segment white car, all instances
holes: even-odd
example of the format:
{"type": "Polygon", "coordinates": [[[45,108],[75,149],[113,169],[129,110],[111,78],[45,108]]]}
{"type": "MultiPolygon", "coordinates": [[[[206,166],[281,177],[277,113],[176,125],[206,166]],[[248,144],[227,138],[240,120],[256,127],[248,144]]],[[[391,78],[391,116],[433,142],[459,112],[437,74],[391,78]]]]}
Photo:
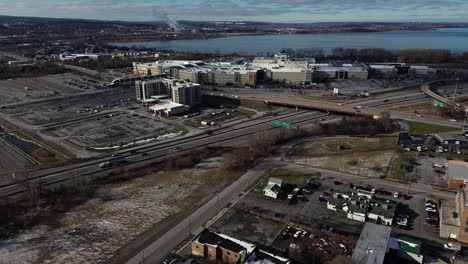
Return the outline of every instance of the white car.
{"type": "Polygon", "coordinates": [[[428,212],[436,212],[438,211],[434,208],[426,207],[425,211],[426,210],[428,212]]]}
{"type": "Polygon", "coordinates": [[[456,251],[460,251],[461,249],[461,244],[456,242],[450,242],[445,244],[444,243],[444,248],[447,249],[456,251]]]}

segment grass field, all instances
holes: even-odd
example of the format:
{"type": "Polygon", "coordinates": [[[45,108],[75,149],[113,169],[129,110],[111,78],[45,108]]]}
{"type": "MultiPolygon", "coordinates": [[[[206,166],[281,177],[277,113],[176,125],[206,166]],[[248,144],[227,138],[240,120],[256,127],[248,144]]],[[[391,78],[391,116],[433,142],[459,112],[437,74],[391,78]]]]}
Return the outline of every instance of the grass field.
{"type": "Polygon", "coordinates": [[[378,177],[386,174],[395,154],[399,148],[396,144],[396,137],[378,138],[352,138],[338,138],[318,140],[304,143],[297,146],[295,150],[289,158],[292,162],[303,165],[315,167],[352,174],[370,177],[378,177]],[[342,146],[342,149],[338,150],[338,146],[342,146]]]}
{"type": "Polygon", "coordinates": [[[451,127],[442,126],[424,123],[412,121],[406,121],[407,124],[409,128],[409,133],[412,134],[428,134],[445,132],[449,132],[458,130],[458,129],[451,127]]]}
{"type": "Polygon", "coordinates": [[[183,123],[184,125],[192,127],[197,128],[203,127],[204,126],[200,124],[202,123],[196,123],[192,121],[188,120],[187,120],[183,121],[183,123]]]}
{"type": "Polygon", "coordinates": [[[298,145],[295,150],[294,155],[301,155],[316,156],[353,153],[357,152],[378,150],[389,149],[397,149],[396,141],[396,137],[380,138],[360,138],[356,137],[354,138],[341,138],[323,139],[321,140],[308,142],[298,145]],[[344,149],[338,150],[338,146],[343,146],[344,149]]]}

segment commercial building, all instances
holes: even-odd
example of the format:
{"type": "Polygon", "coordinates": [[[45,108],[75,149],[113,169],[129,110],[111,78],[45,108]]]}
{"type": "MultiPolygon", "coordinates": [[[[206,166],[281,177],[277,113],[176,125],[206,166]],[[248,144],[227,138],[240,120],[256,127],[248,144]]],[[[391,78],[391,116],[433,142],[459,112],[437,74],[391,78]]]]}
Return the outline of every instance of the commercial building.
{"type": "Polygon", "coordinates": [[[468,154],[468,138],[466,134],[462,134],[459,132],[447,132],[445,133],[439,133],[435,134],[435,138],[439,141],[441,151],[445,152],[461,154],[468,154]]]}
{"type": "Polygon", "coordinates": [[[464,243],[468,243],[468,203],[467,199],[468,195],[468,191],[465,187],[465,189],[459,191],[455,197],[453,204],[448,201],[443,201],[440,210],[440,215],[441,219],[440,224],[440,237],[444,238],[455,239],[459,241],[464,243]]]}
{"type": "Polygon", "coordinates": [[[202,103],[202,93],[200,84],[192,83],[176,80],[169,80],[169,90],[171,91],[172,101],[174,103],[192,106],[198,105],[202,103]]]}
{"type": "Polygon", "coordinates": [[[140,80],[135,82],[136,97],[139,102],[155,104],[148,108],[156,114],[171,115],[181,113],[187,111],[192,107],[202,103],[202,93],[200,84],[192,83],[173,79],[163,78],[156,78],[158,79],[144,81],[140,80]]]}
{"type": "Polygon", "coordinates": [[[360,236],[355,249],[352,256],[352,263],[367,264],[383,264],[385,259],[385,255],[386,255],[391,232],[391,227],[379,225],[371,223],[366,223],[363,228],[361,232],[360,236]]]}
{"type": "Polygon", "coordinates": [[[206,229],[192,240],[191,246],[192,250],[192,256],[206,260],[206,261],[230,264],[235,264],[244,263],[250,255],[255,249],[255,245],[221,234],[213,232],[207,229],[206,229]]]}
{"type": "Polygon", "coordinates": [[[142,81],[135,81],[136,99],[139,101],[145,102],[152,101],[152,96],[161,95],[165,95],[170,96],[171,92],[168,85],[169,80],[165,78],[158,78],[158,79],[142,81]]]}
{"type": "Polygon", "coordinates": [[[63,61],[69,60],[82,59],[88,59],[95,60],[100,62],[102,61],[111,60],[112,58],[113,57],[109,54],[91,54],[93,53],[87,54],[76,54],[64,53],[59,55],[59,59],[63,61]]]}
{"type": "Polygon", "coordinates": [[[366,80],[370,77],[368,71],[365,67],[345,66],[340,67],[326,66],[315,67],[313,74],[314,81],[318,81],[322,80],[333,79],[337,80],[342,79],[342,80],[347,79],[353,79],[366,80]]]}
{"type": "Polygon", "coordinates": [[[458,190],[461,189],[465,188],[468,183],[468,162],[467,162],[451,160],[448,162],[447,175],[447,183],[449,188],[458,190]]]}
{"type": "Polygon", "coordinates": [[[398,235],[394,235],[390,237],[387,249],[386,262],[391,263],[402,263],[402,260],[410,261],[412,263],[423,263],[423,256],[421,252],[422,241],[418,240],[406,236],[398,235]]]}
{"type": "Polygon", "coordinates": [[[335,211],[339,215],[341,215],[353,220],[361,222],[369,222],[391,226],[392,224],[397,205],[396,201],[369,198],[367,194],[363,193],[341,193],[335,192],[329,199],[327,203],[327,209],[335,211]]]}
{"type": "Polygon", "coordinates": [[[405,236],[397,235],[391,235],[391,227],[387,226],[378,225],[371,223],[366,223],[361,233],[351,259],[353,264],[373,264],[396,263],[423,263],[423,256],[421,253],[421,248],[422,242],[418,240],[405,236]]]}
{"type": "Polygon", "coordinates": [[[288,83],[303,84],[308,84],[312,83],[312,71],[308,69],[296,68],[274,68],[269,70],[266,70],[265,77],[270,80],[288,83]]]}
{"type": "Polygon", "coordinates": [[[411,66],[403,63],[394,63],[390,64],[373,64],[369,65],[371,74],[384,75],[391,75],[398,74],[403,75],[408,74],[415,75],[419,75],[436,74],[436,69],[426,66],[419,66],[415,65],[411,66]]]}

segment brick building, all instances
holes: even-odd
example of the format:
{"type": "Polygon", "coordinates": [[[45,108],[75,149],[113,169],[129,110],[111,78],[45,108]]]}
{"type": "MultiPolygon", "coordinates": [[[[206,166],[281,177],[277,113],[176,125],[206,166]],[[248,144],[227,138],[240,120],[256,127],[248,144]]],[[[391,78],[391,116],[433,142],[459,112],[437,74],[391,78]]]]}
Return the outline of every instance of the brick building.
{"type": "Polygon", "coordinates": [[[468,162],[458,161],[452,160],[448,162],[447,177],[447,183],[449,188],[454,189],[463,189],[468,182],[468,162]]]}
{"type": "Polygon", "coordinates": [[[216,233],[206,229],[198,235],[192,242],[192,257],[200,258],[212,262],[219,262],[229,264],[237,264],[244,263],[248,256],[252,253],[255,248],[255,246],[249,243],[221,234],[216,233]]]}

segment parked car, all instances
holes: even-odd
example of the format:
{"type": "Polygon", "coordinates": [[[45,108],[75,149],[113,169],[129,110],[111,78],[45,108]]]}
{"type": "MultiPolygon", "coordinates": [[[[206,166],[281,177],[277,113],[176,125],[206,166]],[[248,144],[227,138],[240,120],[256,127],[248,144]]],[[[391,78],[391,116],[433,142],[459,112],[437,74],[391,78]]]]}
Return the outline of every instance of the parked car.
{"type": "Polygon", "coordinates": [[[321,194],[318,200],[320,201],[318,202],[327,203],[329,198],[322,195],[321,194]]]}
{"type": "Polygon", "coordinates": [[[428,220],[427,220],[424,222],[424,226],[433,227],[439,226],[437,225],[439,224],[438,221],[428,220]]]}
{"type": "Polygon", "coordinates": [[[429,207],[427,207],[425,208],[426,212],[435,212],[433,213],[437,212],[437,209],[435,208],[429,207]]]}
{"type": "Polygon", "coordinates": [[[313,189],[317,188],[321,186],[321,183],[316,181],[309,181],[308,186],[309,187],[313,188],[313,189]]]}
{"type": "Polygon", "coordinates": [[[456,251],[460,251],[461,249],[461,244],[457,242],[450,242],[445,244],[444,245],[444,249],[452,250],[456,251]]]}
{"type": "Polygon", "coordinates": [[[340,181],[334,181],[334,185],[340,185],[343,183],[340,181]]]}

